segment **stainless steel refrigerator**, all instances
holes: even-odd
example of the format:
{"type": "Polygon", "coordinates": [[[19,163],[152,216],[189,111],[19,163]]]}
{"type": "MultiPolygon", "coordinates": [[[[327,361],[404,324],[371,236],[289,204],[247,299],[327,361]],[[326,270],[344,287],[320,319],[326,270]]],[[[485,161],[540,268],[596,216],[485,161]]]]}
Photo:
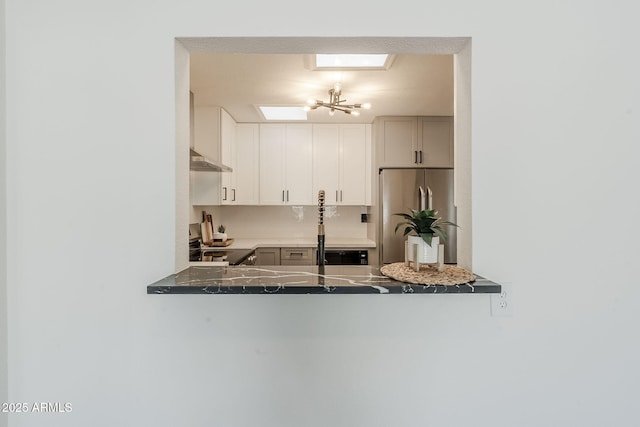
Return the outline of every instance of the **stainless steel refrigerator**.
{"type": "MultiPolygon", "coordinates": [[[[399,228],[398,233],[394,232],[397,223],[404,220],[394,213],[410,213],[408,209],[435,209],[443,219],[456,223],[456,209],[454,203],[454,176],[452,168],[414,168],[410,169],[390,168],[380,169],[380,180],[379,184],[380,194],[380,216],[381,220],[380,241],[380,256],[382,264],[404,261],[404,242],[406,238],[402,234],[404,227],[399,228]]],[[[451,226],[445,226],[448,238],[445,244],[445,252],[444,263],[456,264],[457,227],[451,226]]]]}

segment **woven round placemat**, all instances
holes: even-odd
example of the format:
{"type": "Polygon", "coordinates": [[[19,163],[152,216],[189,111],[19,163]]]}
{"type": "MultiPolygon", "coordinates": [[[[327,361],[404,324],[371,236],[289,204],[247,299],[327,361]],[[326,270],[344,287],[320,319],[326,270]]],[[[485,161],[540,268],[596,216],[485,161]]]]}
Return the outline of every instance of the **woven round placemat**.
{"type": "Polygon", "coordinates": [[[416,272],[412,265],[407,267],[403,261],[382,266],[380,269],[381,274],[399,281],[414,284],[441,285],[455,285],[467,283],[475,281],[476,277],[474,274],[460,267],[453,265],[444,265],[441,273],[436,266],[426,265],[421,265],[419,272],[416,272]]]}

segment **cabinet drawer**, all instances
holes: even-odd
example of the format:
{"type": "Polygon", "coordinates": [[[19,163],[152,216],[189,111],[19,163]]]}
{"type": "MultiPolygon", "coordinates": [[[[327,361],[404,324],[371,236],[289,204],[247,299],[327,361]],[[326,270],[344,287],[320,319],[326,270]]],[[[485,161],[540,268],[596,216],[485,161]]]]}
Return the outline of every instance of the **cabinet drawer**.
{"type": "Polygon", "coordinates": [[[280,258],[281,260],[281,265],[313,265],[315,262],[313,255],[314,251],[313,248],[281,248],[280,258]]]}

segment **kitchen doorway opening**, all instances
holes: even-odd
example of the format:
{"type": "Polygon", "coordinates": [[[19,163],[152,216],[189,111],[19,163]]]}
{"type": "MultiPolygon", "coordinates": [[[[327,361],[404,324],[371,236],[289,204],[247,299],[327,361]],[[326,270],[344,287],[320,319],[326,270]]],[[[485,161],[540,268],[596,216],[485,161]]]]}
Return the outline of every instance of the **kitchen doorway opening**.
{"type": "Polygon", "coordinates": [[[189,190],[189,161],[187,149],[190,145],[190,116],[189,112],[190,72],[190,54],[195,53],[294,54],[331,53],[380,53],[423,55],[453,55],[454,117],[455,201],[460,228],[458,232],[458,265],[472,270],[471,171],[471,37],[349,37],[345,38],[331,37],[181,37],[175,39],[176,113],[176,223],[175,272],[188,267],[188,227],[190,215],[189,190]]]}

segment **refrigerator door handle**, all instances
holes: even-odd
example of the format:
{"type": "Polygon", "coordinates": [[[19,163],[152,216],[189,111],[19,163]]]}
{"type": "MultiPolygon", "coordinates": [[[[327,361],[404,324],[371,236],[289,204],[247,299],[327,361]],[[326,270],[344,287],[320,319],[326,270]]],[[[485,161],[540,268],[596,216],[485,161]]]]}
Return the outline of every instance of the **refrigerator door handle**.
{"type": "Polygon", "coordinates": [[[421,186],[418,187],[419,195],[419,208],[420,210],[424,210],[427,209],[426,202],[425,191],[423,187],[421,186]]]}
{"type": "Polygon", "coordinates": [[[427,205],[427,209],[429,210],[433,209],[433,192],[429,186],[427,186],[428,201],[427,205]]]}

